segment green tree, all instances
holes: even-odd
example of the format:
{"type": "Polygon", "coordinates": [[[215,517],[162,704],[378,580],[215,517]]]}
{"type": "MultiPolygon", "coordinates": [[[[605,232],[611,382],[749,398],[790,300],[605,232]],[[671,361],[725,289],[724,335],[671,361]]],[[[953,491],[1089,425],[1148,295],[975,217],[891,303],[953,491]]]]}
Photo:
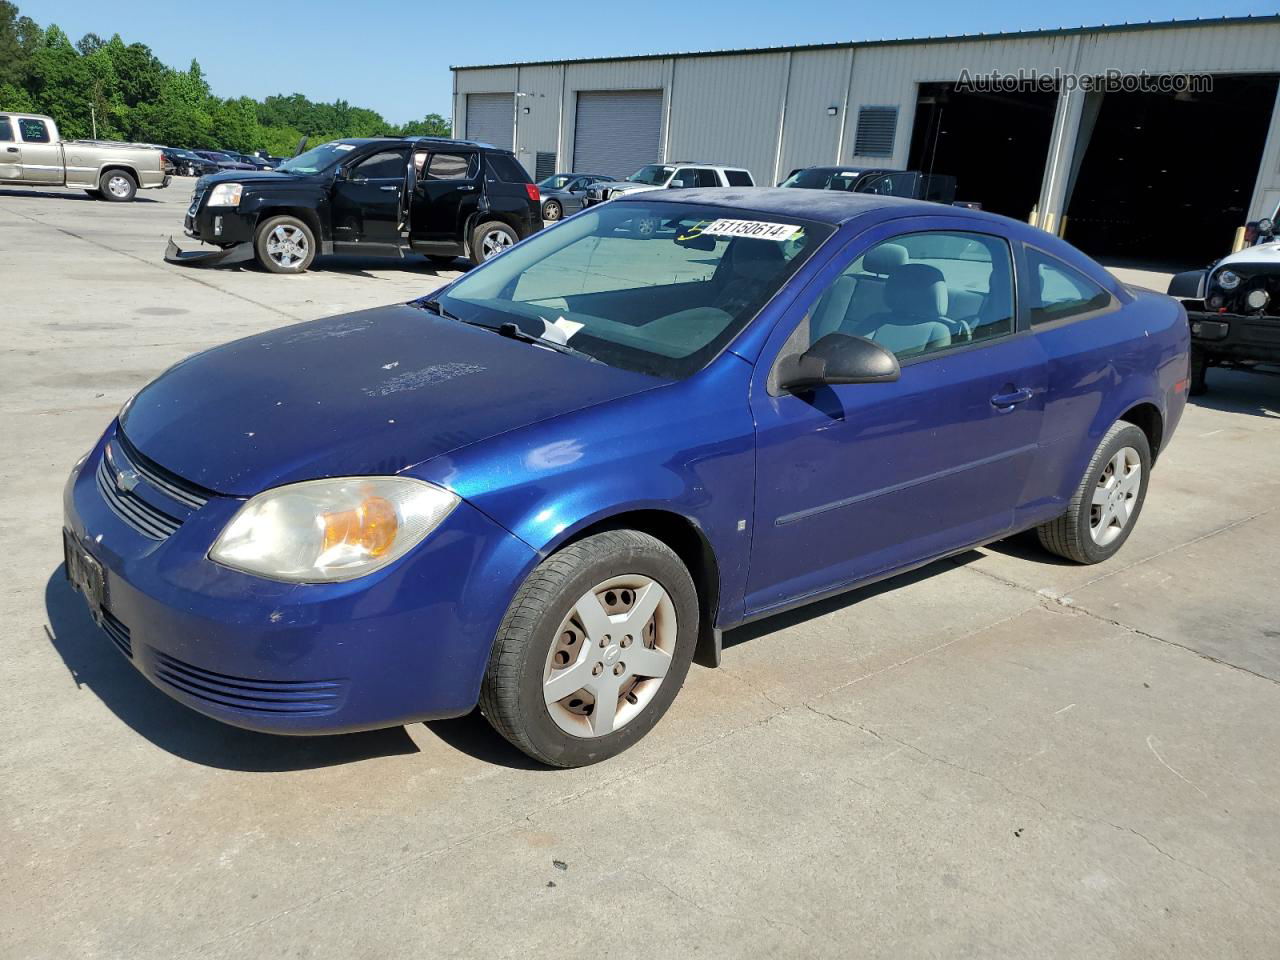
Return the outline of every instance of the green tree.
{"type": "Polygon", "coordinates": [[[452,124],[441,115],[433,113],[427,115],[423,120],[411,121],[403,125],[399,132],[406,136],[438,136],[447,137],[452,135],[452,124]]]}
{"type": "Polygon", "coordinates": [[[41,32],[37,24],[28,17],[19,16],[18,8],[8,0],[0,0],[0,87],[7,83],[19,88],[25,79],[30,60],[40,40],[41,32]]]}

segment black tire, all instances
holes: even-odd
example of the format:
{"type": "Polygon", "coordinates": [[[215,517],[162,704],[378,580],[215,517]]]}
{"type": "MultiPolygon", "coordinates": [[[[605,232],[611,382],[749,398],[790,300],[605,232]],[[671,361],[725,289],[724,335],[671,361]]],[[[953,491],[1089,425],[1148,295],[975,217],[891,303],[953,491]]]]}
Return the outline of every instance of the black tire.
{"type": "Polygon", "coordinates": [[[283,215],[268,218],[259,225],[255,233],[254,248],[258,262],[269,272],[284,274],[299,274],[305,272],[314,260],[316,253],[316,244],[313,231],[306,222],[297,217],[289,215],[283,215]],[[285,228],[287,232],[300,231],[305,247],[298,260],[286,264],[274,258],[268,247],[272,233],[279,228],[285,228]]]}
{"type": "Polygon", "coordinates": [[[519,236],[514,229],[507,224],[499,221],[490,221],[478,225],[472,233],[471,242],[470,258],[473,263],[478,265],[498,254],[491,252],[487,257],[485,253],[486,245],[485,240],[492,234],[502,234],[508,238],[507,247],[519,241],[519,236]]]}
{"type": "Polygon", "coordinates": [[[542,214],[544,220],[550,222],[555,222],[563,219],[563,208],[559,201],[555,200],[549,200],[543,205],[542,214]]]}
{"type": "Polygon", "coordinates": [[[1036,528],[1041,546],[1053,553],[1081,564],[1094,564],[1107,560],[1122,547],[1138,521],[1148,487],[1152,463],[1150,447],[1146,434],[1135,425],[1121,421],[1114,424],[1102,439],[1071,498],[1066,513],[1036,528]],[[1136,451],[1141,465],[1141,482],[1127,521],[1114,540],[1104,545],[1097,544],[1091,534],[1092,496],[1112,458],[1126,446],[1136,451]]]}
{"type": "Polygon", "coordinates": [[[117,169],[113,169],[102,172],[99,181],[99,197],[110,202],[129,202],[133,200],[137,191],[137,182],[128,171],[117,169]]]}
{"type": "Polygon", "coordinates": [[[1188,393],[1192,396],[1204,395],[1207,391],[1207,377],[1208,361],[1206,356],[1202,350],[1194,346],[1190,350],[1189,381],[1188,393]]]}
{"type": "Polygon", "coordinates": [[[496,636],[481,690],[480,709],[492,726],[513,745],[539,762],[558,767],[575,767],[599,762],[622,752],[644,736],[660,720],[683,685],[694,652],[699,624],[697,592],[687,569],[672,550],[654,537],[632,530],[616,530],[589,536],[550,556],[533,570],[514,598],[496,636]],[[544,669],[561,623],[584,593],[611,577],[639,573],[663,586],[676,612],[677,637],[669,671],[646,708],[612,733],[597,737],[577,737],[564,731],[553,719],[542,695],[544,669]]]}

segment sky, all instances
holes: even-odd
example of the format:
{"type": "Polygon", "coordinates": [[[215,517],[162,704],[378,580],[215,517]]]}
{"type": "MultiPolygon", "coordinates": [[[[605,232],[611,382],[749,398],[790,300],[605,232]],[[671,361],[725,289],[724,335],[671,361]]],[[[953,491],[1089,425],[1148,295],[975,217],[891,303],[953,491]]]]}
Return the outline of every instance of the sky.
{"type": "Polygon", "coordinates": [[[983,3],[925,3],[914,0],[854,4],[846,0],[744,0],[694,3],[614,2],[516,3],[494,0],[473,6],[436,0],[284,3],[219,0],[212,4],[144,3],[128,0],[106,5],[99,0],[14,0],[21,12],[45,26],[56,22],[74,41],[89,32],[147,44],[167,65],[183,67],[198,58],[215,93],[223,97],[301,92],[317,102],[339,99],[377,110],[392,124],[451,111],[451,66],[978,33],[1163,20],[1275,14],[1280,9],[1242,0],[1041,0],[987,0],[983,3]]]}

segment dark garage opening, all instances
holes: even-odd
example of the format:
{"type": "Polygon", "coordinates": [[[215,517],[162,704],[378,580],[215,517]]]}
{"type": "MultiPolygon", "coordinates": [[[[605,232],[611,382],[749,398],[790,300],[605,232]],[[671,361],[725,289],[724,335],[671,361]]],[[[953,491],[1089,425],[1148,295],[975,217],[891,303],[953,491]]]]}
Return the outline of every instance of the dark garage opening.
{"type": "Polygon", "coordinates": [[[1065,238],[1091,255],[1146,263],[1199,267],[1229,252],[1237,229],[1245,224],[1277,93],[1277,75],[1213,76],[1213,92],[1088,94],[1078,142],[1087,144],[1066,204],[1065,238]]]}
{"type": "Polygon", "coordinates": [[[909,168],[957,177],[956,200],[978,202],[987,210],[1026,221],[1039,198],[1057,99],[1055,92],[1019,92],[997,93],[959,92],[949,83],[920,84],[909,161],[909,168]]]}

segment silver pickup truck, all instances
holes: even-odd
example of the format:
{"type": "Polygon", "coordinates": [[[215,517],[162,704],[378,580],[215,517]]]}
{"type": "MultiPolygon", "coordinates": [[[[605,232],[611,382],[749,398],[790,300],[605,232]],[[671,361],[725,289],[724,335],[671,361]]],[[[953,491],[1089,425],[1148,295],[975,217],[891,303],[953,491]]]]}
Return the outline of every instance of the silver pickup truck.
{"type": "Polygon", "coordinates": [[[0,183],[17,183],[31,185],[82,187],[92,196],[116,202],[131,201],[139,188],[162,188],[169,184],[161,151],[153,147],[102,141],[61,140],[56,124],[49,116],[0,112],[0,183]]]}

